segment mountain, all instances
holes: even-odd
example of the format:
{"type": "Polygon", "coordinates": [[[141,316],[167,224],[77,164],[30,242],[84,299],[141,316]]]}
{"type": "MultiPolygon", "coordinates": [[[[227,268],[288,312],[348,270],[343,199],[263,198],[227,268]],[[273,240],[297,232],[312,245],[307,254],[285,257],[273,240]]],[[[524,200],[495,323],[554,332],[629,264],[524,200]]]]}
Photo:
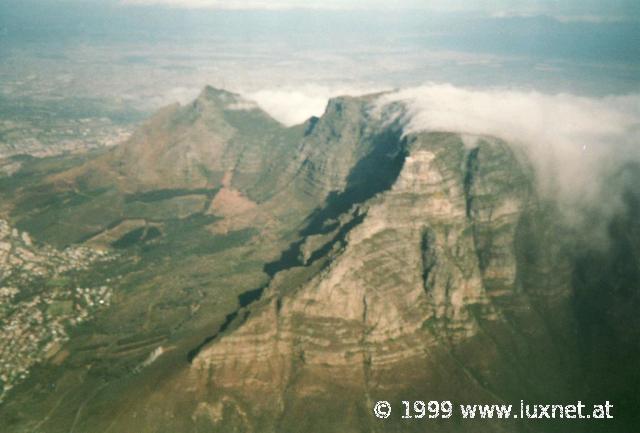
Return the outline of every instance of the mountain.
{"type": "MultiPolygon", "coordinates": [[[[76,280],[110,288],[109,305],[69,332],[59,363],[40,359],[10,391],[0,409],[3,431],[90,432],[285,432],[418,431],[465,432],[567,432],[567,421],[462,420],[459,413],[451,419],[401,419],[402,400],[449,400],[455,403],[511,403],[612,402],[617,409],[615,420],[572,421],[570,431],[628,431],[636,422],[635,414],[639,333],[636,321],[640,241],[637,182],[640,169],[632,164],[605,180],[610,194],[620,196],[622,204],[609,222],[608,242],[596,245],[584,231],[564,219],[557,202],[537,192],[536,171],[521,148],[494,137],[463,137],[455,132],[414,132],[406,129],[406,112],[400,104],[378,107],[378,95],[332,98],[322,116],[287,129],[240,95],[207,87],[193,103],[163,109],[121,146],[87,155],[24,160],[16,174],[0,178],[3,217],[38,242],[108,252],[109,263],[93,262],[86,273],[71,275],[61,289],[71,290],[76,280]],[[373,406],[378,399],[392,402],[393,416],[384,421],[373,416],[373,406]]],[[[594,210],[583,210],[588,217],[598,217],[594,210]]]]}

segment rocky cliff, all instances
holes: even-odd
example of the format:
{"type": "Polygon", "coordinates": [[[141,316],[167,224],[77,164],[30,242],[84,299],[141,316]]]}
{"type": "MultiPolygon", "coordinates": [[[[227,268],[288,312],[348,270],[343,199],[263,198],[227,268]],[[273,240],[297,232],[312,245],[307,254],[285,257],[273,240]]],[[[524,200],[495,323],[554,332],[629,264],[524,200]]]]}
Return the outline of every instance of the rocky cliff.
{"type": "MultiPolygon", "coordinates": [[[[424,133],[385,143],[390,161],[402,154],[402,166],[388,187],[346,210],[335,227],[306,235],[305,244],[316,240],[316,251],[307,251],[305,266],[284,270],[273,279],[258,305],[243,314],[246,319],[238,328],[204,348],[193,361],[189,377],[201,398],[193,419],[224,429],[231,423],[247,431],[299,431],[301,421],[305,431],[355,431],[361,428],[384,431],[401,427],[376,424],[369,412],[377,399],[406,399],[418,395],[439,396],[443,399],[505,398],[513,387],[524,390],[530,385],[514,371],[510,378],[499,367],[534,356],[514,342],[523,329],[514,329],[512,314],[531,326],[543,326],[540,317],[530,311],[535,293],[524,293],[517,246],[522,219],[541,211],[532,184],[532,171],[505,142],[481,136],[473,146],[465,145],[457,134],[424,133]],[[248,420],[259,419],[259,427],[248,420]]],[[[547,337],[546,347],[554,348],[554,336],[539,328],[530,334],[530,342],[547,337]]],[[[553,288],[557,303],[566,303],[569,294],[567,282],[553,288]]],[[[370,170],[370,177],[383,176],[384,171],[370,170]]],[[[558,362],[552,356],[546,365],[558,362]]],[[[562,388],[564,384],[556,382],[554,388],[562,388]]]]}

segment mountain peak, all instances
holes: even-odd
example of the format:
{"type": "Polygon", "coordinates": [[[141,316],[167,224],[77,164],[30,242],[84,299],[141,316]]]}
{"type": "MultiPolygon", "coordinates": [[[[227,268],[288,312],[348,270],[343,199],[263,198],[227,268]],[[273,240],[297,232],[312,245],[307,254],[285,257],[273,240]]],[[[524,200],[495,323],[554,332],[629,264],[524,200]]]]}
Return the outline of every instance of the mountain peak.
{"type": "Polygon", "coordinates": [[[193,106],[197,108],[203,108],[205,107],[236,111],[239,110],[254,110],[259,109],[258,105],[254,102],[244,98],[239,94],[207,85],[203,89],[197,98],[193,101],[193,106]]]}
{"type": "Polygon", "coordinates": [[[197,98],[200,99],[225,98],[234,97],[239,97],[239,95],[224,89],[214,87],[210,85],[205,85],[205,86],[197,98]]]}

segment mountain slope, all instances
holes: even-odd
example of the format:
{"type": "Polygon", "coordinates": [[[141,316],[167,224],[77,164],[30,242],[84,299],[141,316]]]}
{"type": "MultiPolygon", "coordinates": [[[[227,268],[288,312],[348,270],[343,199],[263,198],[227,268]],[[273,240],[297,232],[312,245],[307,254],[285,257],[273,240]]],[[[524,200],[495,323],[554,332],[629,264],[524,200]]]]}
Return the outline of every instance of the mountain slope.
{"type": "MultiPolygon", "coordinates": [[[[504,398],[510,394],[540,392],[543,386],[552,386],[556,393],[565,386],[555,375],[534,386],[518,374],[529,368],[528,375],[536,376],[560,360],[542,359],[516,341],[520,332],[531,332],[530,341],[549,339],[541,317],[525,310],[531,307],[518,279],[518,260],[514,245],[522,214],[535,211],[536,204],[526,167],[521,167],[505,143],[483,140],[475,149],[466,149],[458,136],[449,133],[408,137],[406,144],[407,157],[392,187],[350,211],[355,224],[328,262],[311,274],[301,286],[287,289],[272,283],[258,307],[238,329],[202,350],[194,360],[190,379],[200,386],[201,403],[193,416],[207,420],[222,431],[243,419],[245,413],[259,418],[260,429],[245,421],[241,423],[246,431],[296,431],[304,413],[305,431],[355,431],[362,425],[377,431],[369,412],[375,400],[418,398],[422,395],[451,400],[504,398]],[[512,328],[511,313],[530,329],[512,328]],[[543,361],[545,365],[534,368],[534,360],[543,361]]],[[[410,428],[386,423],[383,431],[410,428]]],[[[565,289],[559,302],[567,302],[568,293],[565,289]]],[[[553,350],[553,338],[545,344],[553,350]]]]}
{"type": "MultiPolygon", "coordinates": [[[[632,381],[637,339],[633,318],[638,267],[637,196],[632,168],[618,180],[611,180],[611,196],[625,192],[627,207],[611,222],[611,244],[603,249],[584,241],[584,233],[566,225],[554,202],[536,193],[536,174],[521,149],[494,137],[464,137],[451,132],[407,133],[402,106],[376,107],[377,95],[331,99],[323,116],[286,129],[236,95],[207,87],[193,104],[166,108],[124,144],[107,153],[26,162],[14,178],[4,179],[3,210],[20,228],[55,244],[81,243],[119,251],[119,260],[106,269],[94,268],[97,277],[111,280],[111,306],[70,335],[65,362],[34,367],[31,378],[15,388],[0,409],[3,431],[90,432],[279,432],[424,431],[426,421],[430,430],[446,432],[565,432],[568,425],[556,422],[524,423],[520,421],[402,420],[398,413],[402,400],[450,400],[456,403],[543,403],[614,398],[616,404],[634,405],[624,377],[632,381]],[[611,337],[611,347],[624,369],[610,389],[598,377],[598,368],[613,366],[594,353],[611,337]],[[392,401],[395,416],[387,420],[376,419],[371,412],[376,400],[392,401]]],[[[575,422],[570,431],[628,431],[634,420],[623,416],[613,424],[575,422]]]]}

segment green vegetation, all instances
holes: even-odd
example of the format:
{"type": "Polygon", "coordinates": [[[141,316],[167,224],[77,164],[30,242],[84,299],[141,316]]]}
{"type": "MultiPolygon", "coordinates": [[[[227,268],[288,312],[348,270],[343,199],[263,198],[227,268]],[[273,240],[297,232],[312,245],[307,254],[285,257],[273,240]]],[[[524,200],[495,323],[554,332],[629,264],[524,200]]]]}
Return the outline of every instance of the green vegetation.
{"type": "Polygon", "coordinates": [[[47,311],[49,315],[55,316],[67,314],[71,314],[73,306],[73,301],[66,301],[55,301],[48,306],[47,311]]]}
{"type": "Polygon", "coordinates": [[[125,195],[125,202],[127,203],[139,201],[140,202],[149,203],[171,199],[172,198],[190,195],[203,195],[209,198],[211,198],[217,193],[218,189],[208,189],[204,188],[192,189],[178,188],[180,189],[163,189],[139,192],[125,195]]]}
{"type": "Polygon", "coordinates": [[[135,245],[142,244],[149,241],[161,236],[160,230],[155,227],[146,228],[142,227],[133,230],[127,233],[117,240],[111,244],[112,247],[120,249],[129,247],[135,245]]]}

